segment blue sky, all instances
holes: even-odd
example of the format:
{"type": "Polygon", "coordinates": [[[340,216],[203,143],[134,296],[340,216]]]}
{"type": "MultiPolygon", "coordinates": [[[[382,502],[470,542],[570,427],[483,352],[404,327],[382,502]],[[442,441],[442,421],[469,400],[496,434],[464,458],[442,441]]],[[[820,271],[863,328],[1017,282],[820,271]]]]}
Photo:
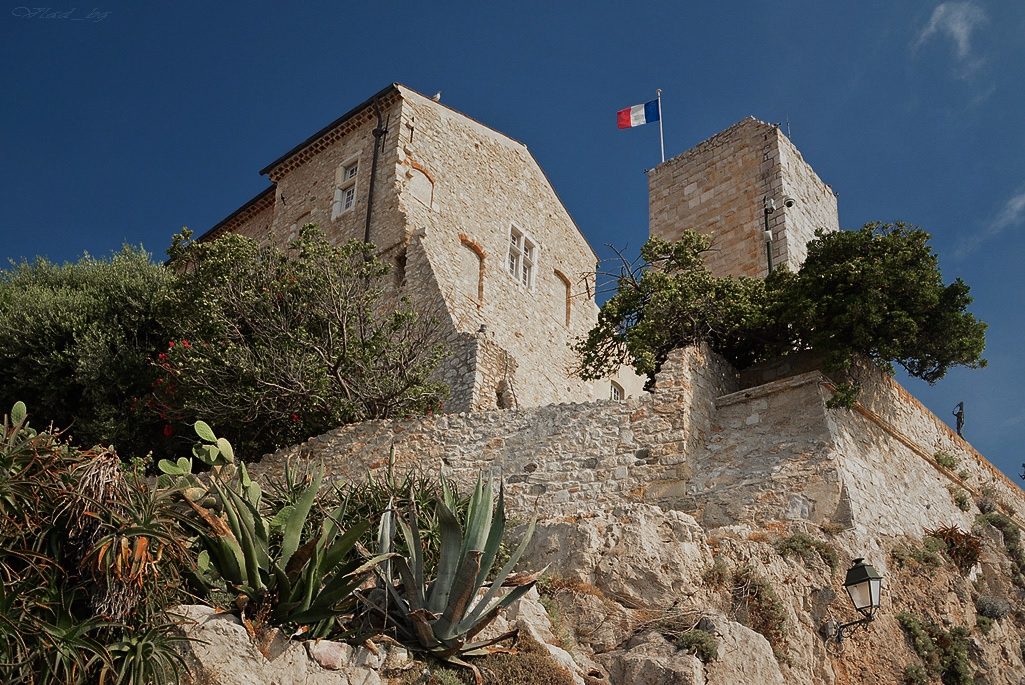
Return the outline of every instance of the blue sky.
{"type": "Polygon", "coordinates": [[[993,0],[834,3],[817,1],[606,3],[602,2],[274,3],[133,2],[91,0],[91,5],[55,4],[47,9],[6,2],[0,9],[0,257],[18,259],[41,254],[59,262],[140,243],[159,257],[182,225],[202,233],[267,186],[258,170],[389,83],[398,81],[449,105],[528,145],[588,239],[603,256],[609,244],[635,251],[647,236],[646,170],[659,162],[657,126],[617,131],[615,111],[650,99],[662,88],[666,154],[673,157],[748,115],[781,125],[822,179],[838,192],[841,226],[852,230],[871,220],[904,220],[930,231],[946,281],[959,276],[972,287],[973,312],[989,324],[986,370],[955,370],[934,386],[908,379],[906,387],[946,421],[959,401],[966,403],[965,438],[1016,481],[1025,457],[1025,358],[1025,229],[1025,3],[993,0]]]}

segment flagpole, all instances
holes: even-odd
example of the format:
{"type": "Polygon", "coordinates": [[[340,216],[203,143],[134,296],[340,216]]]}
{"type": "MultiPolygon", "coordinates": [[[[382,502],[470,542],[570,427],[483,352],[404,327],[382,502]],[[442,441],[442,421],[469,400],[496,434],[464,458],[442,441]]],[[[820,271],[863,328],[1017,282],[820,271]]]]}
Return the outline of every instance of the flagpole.
{"type": "Polygon", "coordinates": [[[662,119],[661,100],[661,90],[657,88],[657,95],[659,118],[660,135],[661,155],[662,162],[665,163],[664,139],[662,119]]]}

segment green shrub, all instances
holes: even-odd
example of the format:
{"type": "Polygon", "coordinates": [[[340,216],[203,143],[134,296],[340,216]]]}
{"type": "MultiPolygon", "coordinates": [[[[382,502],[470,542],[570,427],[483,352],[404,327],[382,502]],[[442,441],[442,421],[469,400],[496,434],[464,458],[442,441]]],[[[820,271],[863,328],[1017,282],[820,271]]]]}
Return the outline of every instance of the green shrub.
{"type": "Polygon", "coordinates": [[[151,395],[155,406],[169,416],[208,420],[235,445],[239,457],[245,461],[345,424],[376,418],[392,418],[436,411],[448,396],[448,388],[431,374],[447,353],[438,316],[429,308],[414,309],[407,297],[387,303],[384,290],[390,266],[379,259],[373,245],[355,241],[336,246],[309,223],[285,247],[272,240],[266,245],[240,235],[227,235],[210,242],[191,242],[188,231],[178,235],[168,253],[184,277],[168,294],[164,305],[173,314],[174,333],[152,362],[160,375],[151,395]]]}
{"type": "Polygon", "coordinates": [[[126,246],[106,259],[85,255],[77,263],[54,264],[41,257],[0,270],[0,394],[0,407],[9,407],[16,401],[26,401],[32,408],[38,425],[71,426],[77,445],[116,445],[120,456],[145,458],[150,451],[158,458],[172,455],[177,446],[163,434],[169,417],[140,410],[159,375],[148,360],[166,348],[168,335],[157,309],[163,293],[177,280],[178,274],[154,262],[144,249],[126,246]]]}
{"type": "Polygon", "coordinates": [[[976,616],[976,625],[984,635],[988,636],[992,629],[994,622],[991,618],[981,615],[976,616]]]}
{"type": "Polygon", "coordinates": [[[924,669],[929,676],[941,679],[944,685],[973,685],[974,681],[967,653],[969,631],[963,627],[956,627],[948,632],[921,617],[907,613],[900,613],[896,617],[911,643],[912,648],[924,662],[924,669]]]}
{"type": "Polygon", "coordinates": [[[942,467],[949,469],[956,469],[958,462],[957,458],[945,452],[937,452],[934,456],[936,463],[942,467]]]}
{"type": "Polygon", "coordinates": [[[729,581],[732,575],[727,564],[722,558],[718,556],[714,558],[712,566],[705,569],[702,575],[702,579],[705,584],[715,587],[722,587],[729,581]]]}
{"type": "Polygon", "coordinates": [[[676,646],[680,649],[695,655],[704,663],[708,663],[717,659],[718,649],[718,642],[714,635],[706,631],[698,629],[694,629],[683,633],[678,636],[675,642],[676,646]]]}
{"type": "Polygon", "coordinates": [[[905,667],[904,674],[905,682],[909,685],[929,685],[931,679],[925,669],[921,664],[909,664],[905,667]]]}
{"type": "Polygon", "coordinates": [[[928,537],[923,540],[922,548],[904,544],[898,544],[891,552],[891,558],[895,566],[901,568],[907,568],[915,572],[924,571],[933,576],[935,569],[944,565],[943,557],[936,551],[944,549],[942,541],[928,537]]]}
{"type": "Polygon", "coordinates": [[[831,572],[835,572],[839,562],[837,552],[833,546],[821,540],[815,538],[805,533],[798,533],[776,542],[775,547],[780,556],[785,557],[793,555],[798,556],[807,564],[817,556],[830,567],[831,572]]]}
{"type": "Polygon", "coordinates": [[[951,495],[952,500],[960,510],[966,512],[970,510],[972,505],[971,499],[967,491],[953,484],[948,484],[947,488],[951,495]]]}
{"type": "Polygon", "coordinates": [[[995,512],[998,508],[996,501],[991,497],[984,495],[976,502],[976,505],[982,514],[989,514],[995,512]]]}
{"type": "Polygon", "coordinates": [[[1006,554],[1012,564],[1012,581],[1021,586],[1025,586],[1025,551],[1021,544],[1020,528],[1007,515],[995,512],[980,514],[976,519],[976,525],[991,525],[1001,531],[1006,554]]]}

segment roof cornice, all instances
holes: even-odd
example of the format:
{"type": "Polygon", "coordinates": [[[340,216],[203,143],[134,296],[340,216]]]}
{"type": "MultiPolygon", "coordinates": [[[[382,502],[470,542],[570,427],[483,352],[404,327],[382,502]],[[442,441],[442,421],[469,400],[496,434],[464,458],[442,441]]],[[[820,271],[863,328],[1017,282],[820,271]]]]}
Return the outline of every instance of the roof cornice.
{"type": "Polygon", "coordinates": [[[343,115],[280,157],[259,172],[263,175],[267,175],[271,181],[276,183],[283,175],[307,162],[320,152],[354,130],[365,124],[376,120],[376,114],[373,105],[376,99],[382,109],[389,107],[401,97],[398,88],[398,84],[392,83],[366,101],[343,115]]]}
{"type": "Polygon", "coordinates": [[[196,239],[196,242],[205,242],[214,240],[238,225],[247,221],[252,217],[274,204],[275,198],[275,186],[271,185],[251,200],[196,239]]]}

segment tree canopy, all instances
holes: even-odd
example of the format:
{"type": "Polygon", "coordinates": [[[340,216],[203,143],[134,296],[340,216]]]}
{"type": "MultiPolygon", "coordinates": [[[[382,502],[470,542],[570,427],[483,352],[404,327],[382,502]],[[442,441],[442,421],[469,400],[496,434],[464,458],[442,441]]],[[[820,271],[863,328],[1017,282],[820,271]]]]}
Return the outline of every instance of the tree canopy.
{"type": "Polygon", "coordinates": [[[207,243],[193,243],[187,230],[174,238],[169,265],[155,264],[141,248],[128,247],[104,260],[86,256],[76,263],[55,265],[42,258],[0,271],[0,404],[28,400],[39,421],[65,425],[78,443],[115,445],[121,457],[169,457],[188,442],[182,429],[198,419],[211,423],[247,457],[297,442],[349,422],[433,411],[447,398],[447,386],[430,378],[445,352],[436,315],[414,311],[410,303],[385,292],[387,265],[374,257],[374,246],[356,242],[334,247],[312,226],[306,226],[286,249],[233,235],[207,243]]]}
{"type": "Polygon", "coordinates": [[[690,231],[674,244],[653,237],[642,249],[640,265],[625,265],[616,279],[616,292],[601,308],[598,325],[574,346],[581,357],[581,374],[586,378],[604,377],[620,363],[629,363],[651,382],[672,348],[705,342],[739,368],[799,350],[816,349],[826,353],[826,370],[849,369],[856,354],[864,354],[892,373],[895,362],[911,375],[932,383],[942,378],[951,366],[982,367],[986,325],[966,310],[972,299],[960,278],[944,286],[936,257],[928,244],[929,236],[924,230],[898,222],[892,224],[870,223],[858,231],[819,232],[809,244],[807,259],[797,274],[781,267],[764,280],[712,276],[705,267],[701,254],[710,247],[709,237],[690,231]]]}
{"type": "Polygon", "coordinates": [[[0,272],[0,406],[8,406],[27,398],[40,419],[67,427],[80,444],[116,444],[124,456],[143,456],[158,443],[164,425],[158,416],[133,414],[133,403],[150,392],[150,385],[158,376],[149,359],[166,346],[167,334],[155,310],[165,288],[175,279],[173,273],[154,263],[142,248],[127,247],[108,258],[85,256],[76,263],[54,264],[43,258],[22,262],[0,272]]]}
{"type": "Polygon", "coordinates": [[[190,421],[200,417],[214,426],[244,452],[257,453],[303,440],[347,422],[432,411],[447,398],[447,387],[429,377],[445,354],[437,317],[430,312],[415,312],[407,299],[387,298],[382,283],[390,268],[375,257],[373,245],[354,241],[335,247],[312,225],[306,225],[285,250],[272,243],[262,247],[252,239],[232,234],[209,243],[192,243],[182,234],[169,251],[174,264],[185,276],[164,302],[165,315],[175,331],[154,361],[162,373],[155,381],[153,406],[165,416],[190,421]]]}

